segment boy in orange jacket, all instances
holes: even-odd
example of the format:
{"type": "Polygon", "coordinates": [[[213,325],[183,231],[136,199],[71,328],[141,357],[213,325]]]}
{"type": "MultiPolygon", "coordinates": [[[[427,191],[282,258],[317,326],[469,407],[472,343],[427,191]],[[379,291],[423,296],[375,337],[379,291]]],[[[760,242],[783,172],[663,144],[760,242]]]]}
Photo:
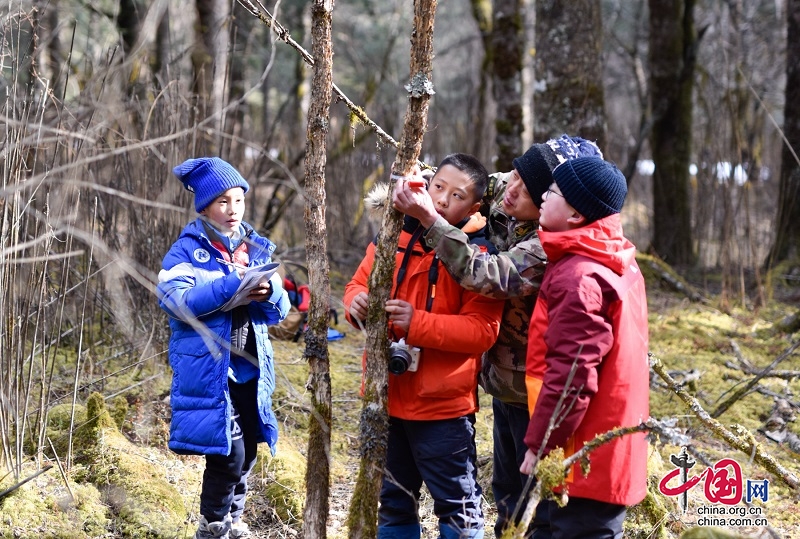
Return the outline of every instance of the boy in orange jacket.
{"type": "MultiPolygon", "coordinates": [[[[392,297],[385,306],[389,316],[389,331],[393,342],[388,391],[389,434],[386,470],[380,497],[378,539],[419,539],[421,532],[418,516],[420,489],[424,481],[434,500],[434,511],[439,520],[440,537],[444,539],[483,538],[484,526],[477,472],[474,421],[478,408],[477,381],[482,353],[493,345],[497,337],[504,303],[463,289],[442,266],[435,252],[421,240],[424,229],[416,219],[407,217],[399,242],[392,297]]],[[[488,173],[478,160],[466,154],[451,154],[442,161],[428,188],[438,212],[451,224],[461,227],[478,208],[488,181],[488,173]]],[[[367,284],[374,258],[375,245],[370,243],[365,257],[345,290],[344,301],[347,319],[356,327],[366,318],[368,295],[367,284]]]]}
{"type": "MultiPolygon", "coordinates": [[[[539,459],[558,446],[568,455],[573,454],[596,436],[617,427],[635,426],[649,417],[648,319],[644,280],[635,259],[635,246],[624,237],[619,214],[627,193],[626,180],[616,166],[597,157],[582,157],[564,162],[553,171],[554,182],[542,200],[539,238],[549,261],[530,323],[526,379],[531,417],[525,439],[528,450],[519,471],[530,475],[539,459]]],[[[563,508],[548,499],[539,504],[532,526],[534,539],[546,539],[551,537],[584,539],[621,538],[626,506],[640,502],[646,494],[647,443],[643,433],[620,437],[590,453],[591,468],[586,476],[576,464],[567,478],[569,501],[563,508]]]]}

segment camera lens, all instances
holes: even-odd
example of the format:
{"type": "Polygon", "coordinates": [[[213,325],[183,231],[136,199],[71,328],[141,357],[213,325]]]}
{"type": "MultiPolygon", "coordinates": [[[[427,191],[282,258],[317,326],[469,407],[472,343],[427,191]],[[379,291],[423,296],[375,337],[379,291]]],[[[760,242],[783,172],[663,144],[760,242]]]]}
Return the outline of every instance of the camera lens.
{"type": "Polygon", "coordinates": [[[392,374],[399,375],[405,373],[408,369],[411,358],[409,354],[406,350],[398,350],[392,350],[388,366],[389,370],[392,374]]]}

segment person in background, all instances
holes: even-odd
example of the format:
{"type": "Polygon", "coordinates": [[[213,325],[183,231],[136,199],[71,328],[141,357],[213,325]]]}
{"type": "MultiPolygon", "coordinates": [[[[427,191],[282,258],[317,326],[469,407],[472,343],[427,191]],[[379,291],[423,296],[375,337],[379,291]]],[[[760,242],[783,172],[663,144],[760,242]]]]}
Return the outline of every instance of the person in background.
{"type": "Polygon", "coordinates": [[[249,184],[233,166],[217,157],[186,160],[172,171],[189,191],[194,193],[195,210],[201,215],[186,226],[163,260],[157,290],[160,305],[170,316],[169,358],[173,373],[170,400],[172,411],[169,448],[179,454],[204,454],[206,462],[200,498],[200,522],[195,539],[250,537],[249,529],[241,519],[247,491],[247,478],[255,462],[258,442],[267,442],[274,455],[278,434],[277,421],[271,408],[271,396],[275,386],[273,351],[266,326],[279,323],[289,311],[290,303],[278,274],[260,282],[244,297],[240,305],[231,304],[247,267],[267,264],[276,246],[242,221],[249,184]]]}
{"type": "MultiPolygon", "coordinates": [[[[635,259],[635,246],[624,237],[619,213],[627,193],[627,181],[616,166],[595,156],[568,160],[553,171],[554,182],[543,197],[539,237],[549,260],[530,324],[527,364],[527,383],[531,417],[525,440],[528,450],[519,471],[531,475],[538,461],[556,447],[563,448],[566,457],[576,452],[596,436],[618,427],[635,426],[649,418],[648,316],[644,279],[635,259]]],[[[626,506],[639,503],[646,495],[646,468],[648,445],[643,432],[617,438],[590,453],[591,467],[585,476],[576,463],[566,481],[570,501],[562,508],[553,500],[540,501],[533,523],[533,538],[621,538],[626,506]]]]}
{"type": "Polygon", "coordinates": [[[482,387],[492,396],[493,420],[493,461],[492,490],[498,513],[494,533],[498,538],[511,520],[518,522],[522,512],[516,509],[526,493],[527,476],[518,471],[528,448],[523,441],[529,421],[525,373],[529,323],[547,259],[538,239],[539,213],[543,194],[553,181],[552,170],[566,160],[584,156],[603,156],[596,144],[582,138],[565,135],[532,146],[513,162],[512,172],[492,174],[480,211],[486,215],[486,238],[497,248],[493,253],[476,248],[462,231],[448,223],[437,214],[426,192],[408,187],[407,183],[398,183],[393,200],[396,209],[418,219],[426,229],[423,238],[426,245],[434,250],[453,277],[468,290],[505,301],[499,336],[496,343],[485,355],[480,380],[482,387]]]}
{"type": "MultiPolygon", "coordinates": [[[[418,503],[423,482],[431,493],[442,539],[481,539],[484,534],[484,519],[481,504],[481,488],[477,480],[477,453],[475,441],[475,414],[478,409],[477,382],[481,354],[496,341],[503,303],[465,290],[442,268],[437,255],[420,240],[425,229],[416,218],[406,217],[399,241],[393,289],[385,307],[389,317],[390,336],[393,341],[388,390],[389,432],[385,474],[380,495],[378,539],[419,539],[421,532],[418,513],[418,503]],[[408,358],[404,365],[401,354],[408,358]]],[[[442,161],[427,188],[437,214],[454,227],[464,226],[477,209],[488,180],[488,173],[476,158],[465,154],[451,154],[442,161]]],[[[345,289],[344,303],[348,322],[359,328],[367,316],[369,275],[374,261],[375,245],[371,243],[363,260],[345,289]]]]}

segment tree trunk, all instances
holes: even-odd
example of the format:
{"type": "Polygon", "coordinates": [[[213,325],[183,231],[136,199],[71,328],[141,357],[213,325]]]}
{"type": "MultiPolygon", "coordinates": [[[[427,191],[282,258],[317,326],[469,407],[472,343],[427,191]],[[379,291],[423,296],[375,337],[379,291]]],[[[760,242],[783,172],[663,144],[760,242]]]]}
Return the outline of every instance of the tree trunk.
{"type": "Polygon", "coordinates": [[[653,176],[654,216],[652,249],[671,265],[692,265],[695,261],[692,236],[689,183],[692,131],[692,93],[695,62],[696,36],[693,19],[694,0],[649,0],[650,18],[650,71],[651,107],[653,122],[650,143],[655,169],[653,176]]]}
{"type": "Polygon", "coordinates": [[[332,58],[331,17],[334,0],[314,0],[311,9],[311,32],[314,63],[310,104],[308,116],[305,167],[305,217],[307,259],[310,289],[314,291],[311,297],[307,330],[305,334],[305,358],[309,364],[312,405],[312,411],[309,421],[309,434],[306,475],[306,498],[303,516],[303,537],[307,539],[325,539],[329,507],[331,422],[331,386],[327,334],[330,298],[329,266],[327,256],[325,209],[326,192],[325,187],[326,139],[330,124],[330,107],[332,96],[332,58]]]}
{"type": "Polygon", "coordinates": [[[781,261],[797,258],[799,253],[800,233],[800,200],[798,196],[800,189],[800,162],[797,157],[800,146],[800,0],[787,0],[787,22],[786,83],[785,88],[783,133],[785,138],[781,158],[781,168],[776,226],[776,235],[767,260],[767,267],[772,266],[781,261]]]}
{"type": "Polygon", "coordinates": [[[33,63],[32,68],[38,71],[39,75],[49,79],[49,87],[52,94],[58,99],[63,101],[64,93],[61,72],[62,68],[66,73],[65,59],[60,39],[57,31],[58,27],[58,15],[59,11],[58,0],[35,0],[33,4],[35,9],[32,15],[33,31],[36,35],[35,41],[38,45],[34,53],[36,57],[31,59],[33,63]]]}
{"type": "Polygon", "coordinates": [[[506,171],[513,170],[512,160],[521,154],[522,110],[521,94],[522,76],[522,56],[524,48],[523,13],[521,9],[521,0],[494,0],[493,23],[491,35],[492,53],[493,92],[497,109],[495,123],[496,158],[494,164],[495,170],[506,171]]]}
{"type": "MultiPolygon", "coordinates": [[[[372,539],[377,536],[377,515],[378,499],[384,471],[388,432],[387,400],[389,345],[387,329],[387,316],[384,306],[389,297],[394,277],[395,257],[403,216],[393,209],[391,204],[386,204],[375,253],[375,262],[369,278],[369,297],[366,348],[367,353],[360,438],[361,448],[361,463],[348,517],[349,535],[350,539],[372,539]]],[[[397,155],[392,167],[392,174],[401,176],[410,173],[420,154],[423,136],[426,129],[430,95],[433,95],[432,70],[434,18],[437,0],[414,0],[414,28],[411,39],[410,77],[408,105],[397,155]]]]}
{"type": "Polygon", "coordinates": [[[159,90],[165,86],[165,81],[171,80],[169,63],[170,55],[169,44],[170,46],[170,19],[169,6],[167,5],[164,9],[159,21],[156,31],[154,53],[151,62],[151,73],[153,80],[154,87],[159,90]]]}
{"type": "Polygon", "coordinates": [[[223,152],[232,162],[241,162],[244,156],[244,149],[239,139],[246,138],[256,131],[245,127],[247,104],[242,100],[248,83],[246,79],[246,67],[249,39],[254,20],[242,6],[239,2],[234,1],[232,8],[232,30],[230,34],[230,65],[228,99],[229,104],[237,103],[225,114],[225,132],[231,136],[222,144],[229,147],[223,152]]]}
{"type": "Polygon", "coordinates": [[[473,132],[478,135],[471,138],[472,147],[469,151],[474,155],[481,155],[484,147],[484,134],[488,121],[487,107],[489,83],[491,74],[492,60],[492,46],[491,42],[492,32],[492,7],[491,0],[470,0],[471,10],[478,27],[483,45],[484,57],[481,67],[476,112],[472,122],[474,126],[473,132]]]}
{"type": "MultiPolygon", "coordinates": [[[[196,27],[196,45],[192,53],[193,77],[193,95],[195,100],[194,115],[194,123],[202,122],[213,116],[213,120],[205,126],[213,131],[221,131],[222,125],[219,115],[223,106],[226,75],[228,37],[229,33],[226,24],[230,14],[230,3],[225,0],[196,0],[198,19],[196,27]]],[[[218,153],[220,146],[219,141],[197,132],[198,137],[203,136],[204,140],[198,144],[197,152],[218,153]]],[[[207,133],[206,128],[201,133],[207,133]]]]}
{"type": "Polygon", "coordinates": [[[534,142],[534,130],[533,89],[535,84],[534,53],[533,55],[536,34],[535,29],[536,14],[535,5],[538,0],[521,0],[523,36],[522,73],[522,88],[521,93],[522,115],[521,144],[522,150],[527,150],[534,142]]]}
{"type": "Polygon", "coordinates": [[[542,142],[565,133],[595,141],[605,152],[606,128],[604,105],[602,47],[602,25],[600,0],[577,0],[569,2],[558,0],[536,0],[536,53],[535,62],[536,88],[534,96],[534,142],[542,142]]]}

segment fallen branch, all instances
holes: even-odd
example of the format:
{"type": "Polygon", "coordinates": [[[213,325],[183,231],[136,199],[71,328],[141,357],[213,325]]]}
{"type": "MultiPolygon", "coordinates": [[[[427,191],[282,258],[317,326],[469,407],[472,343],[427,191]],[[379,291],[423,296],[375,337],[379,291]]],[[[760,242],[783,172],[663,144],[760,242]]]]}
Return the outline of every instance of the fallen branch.
{"type": "Polygon", "coordinates": [[[710,416],[716,418],[726,411],[731,405],[750,392],[757,385],[760,380],[768,374],[781,362],[790,356],[800,345],[800,341],[797,341],[779,356],[768,366],[761,371],[746,384],[738,390],[730,397],[718,406],[716,410],[710,416]]]}
{"type": "Polygon", "coordinates": [[[671,376],[667,373],[661,360],[650,354],[650,361],[652,369],[666,382],[668,389],[677,395],[695,415],[702,422],[710,429],[715,436],[725,441],[732,447],[746,454],[763,467],[778,477],[788,486],[794,489],[800,488],[800,480],[791,472],[778,463],[776,459],[764,451],[749,431],[740,425],[734,425],[735,433],[726,428],[709,414],[692,395],[683,390],[671,376]]]}
{"type": "MultiPolygon", "coordinates": [[[[800,378],[800,371],[794,370],[775,370],[763,376],[763,377],[776,378],[791,381],[800,378]]],[[[733,370],[739,370],[746,374],[753,375],[759,374],[759,371],[751,365],[747,365],[741,364],[737,365],[731,361],[726,361],[723,365],[733,370]]]]}
{"type": "Polygon", "coordinates": [[[707,302],[706,298],[666,270],[654,260],[648,260],[648,264],[660,277],[664,281],[674,290],[686,295],[692,302],[707,302]]]}

